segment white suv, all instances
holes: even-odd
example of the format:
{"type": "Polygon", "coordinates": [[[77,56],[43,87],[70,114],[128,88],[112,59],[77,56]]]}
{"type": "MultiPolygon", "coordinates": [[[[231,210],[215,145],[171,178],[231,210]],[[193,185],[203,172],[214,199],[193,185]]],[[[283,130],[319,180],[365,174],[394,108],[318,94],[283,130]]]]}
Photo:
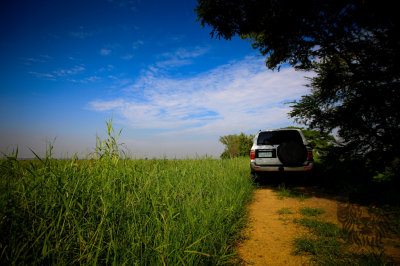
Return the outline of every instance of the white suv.
{"type": "Polygon", "coordinates": [[[258,132],[254,140],[250,153],[250,159],[251,173],[255,178],[260,172],[296,171],[300,172],[311,171],[314,165],[312,151],[311,147],[309,147],[305,138],[300,129],[279,129],[277,130],[267,130],[258,132]]]}

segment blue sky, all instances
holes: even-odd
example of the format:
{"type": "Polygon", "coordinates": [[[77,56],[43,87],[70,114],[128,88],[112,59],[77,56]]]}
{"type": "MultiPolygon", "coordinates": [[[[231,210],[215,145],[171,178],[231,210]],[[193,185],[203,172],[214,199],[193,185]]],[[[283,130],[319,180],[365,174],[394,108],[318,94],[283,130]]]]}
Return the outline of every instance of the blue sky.
{"type": "Polygon", "coordinates": [[[208,155],[218,157],[224,147],[218,141],[219,136],[243,132],[255,134],[259,129],[274,128],[291,125],[293,121],[286,116],[290,108],[285,102],[294,100],[307,93],[305,74],[286,67],[275,73],[265,67],[264,58],[251,48],[247,41],[236,38],[229,41],[214,39],[209,36],[210,28],[202,28],[194,12],[197,2],[190,0],[171,1],[117,0],[20,1],[4,0],[0,12],[0,152],[11,151],[18,146],[21,157],[32,157],[31,149],[40,154],[44,154],[47,141],[55,140],[55,157],[70,157],[76,152],[81,158],[93,151],[97,134],[101,137],[105,136],[105,120],[113,116],[115,129],[124,129],[120,141],[125,143],[132,155],[138,157],[190,157],[208,155]]]}

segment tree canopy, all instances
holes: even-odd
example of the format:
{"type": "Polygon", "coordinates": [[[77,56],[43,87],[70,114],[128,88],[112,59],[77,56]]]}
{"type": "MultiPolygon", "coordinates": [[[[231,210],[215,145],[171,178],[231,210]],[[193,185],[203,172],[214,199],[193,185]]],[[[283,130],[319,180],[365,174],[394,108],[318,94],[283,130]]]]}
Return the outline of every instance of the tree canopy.
{"type": "Polygon", "coordinates": [[[400,156],[400,95],[399,91],[400,71],[400,37],[399,20],[395,2],[363,0],[343,1],[323,1],[315,0],[293,1],[265,0],[198,0],[196,11],[202,26],[208,25],[212,27],[211,36],[219,38],[231,39],[235,34],[244,39],[248,39],[253,47],[266,57],[266,66],[271,69],[279,69],[282,64],[287,63],[299,70],[313,71],[317,74],[309,80],[310,94],[304,96],[299,100],[292,103],[293,108],[289,115],[299,122],[325,133],[335,130],[349,154],[356,155],[380,154],[381,161],[390,160],[400,156]]]}
{"type": "Polygon", "coordinates": [[[225,145],[225,149],[223,153],[219,156],[223,159],[224,159],[242,156],[249,156],[251,147],[252,147],[253,140],[255,136],[251,134],[247,135],[242,132],[240,135],[235,134],[231,135],[221,136],[219,139],[220,142],[225,145]]]}
{"type": "Polygon", "coordinates": [[[383,1],[360,0],[348,1],[331,1],[309,0],[300,1],[276,0],[198,0],[198,5],[195,10],[202,25],[210,25],[212,29],[211,33],[213,37],[229,39],[236,35],[249,39],[255,49],[259,49],[262,55],[268,55],[267,64],[268,68],[274,68],[283,63],[288,62],[293,66],[302,69],[312,69],[314,63],[327,55],[337,54],[345,56],[345,50],[357,50],[359,46],[370,46],[380,50],[380,44],[385,46],[388,54],[395,53],[399,45],[398,28],[398,16],[395,2],[383,1]]]}

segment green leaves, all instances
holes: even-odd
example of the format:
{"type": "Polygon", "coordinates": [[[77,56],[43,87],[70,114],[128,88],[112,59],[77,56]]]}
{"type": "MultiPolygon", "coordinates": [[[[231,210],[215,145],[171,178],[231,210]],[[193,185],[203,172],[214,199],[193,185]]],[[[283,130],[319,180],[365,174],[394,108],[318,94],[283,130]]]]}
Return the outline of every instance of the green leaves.
{"type": "Polygon", "coordinates": [[[242,132],[240,135],[233,134],[235,135],[220,136],[219,140],[220,142],[225,145],[225,149],[223,153],[221,154],[221,158],[225,159],[228,158],[232,158],[240,156],[249,156],[249,153],[255,136],[251,134],[247,136],[247,135],[242,132]]]}
{"type": "Polygon", "coordinates": [[[93,152],[94,157],[101,160],[104,159],[111,159],[115,164],[121,156],[124,155],[124,151],[119,148],[124,144],[120,144],[119,145],[118,140],[122,132],[122,128],[118,133],[118,134],[115,133],[115,129],[113,127],[113,119],[112,117],[107,121],[105,121],[107,128],[107,138],[103,140],[101,140],[99,136],[96,134],[96,146],[94,154],[93,152]]]}
{"type": "Polygon", "coordinates": [[[229,160],[199,159],[195,160],[119,160],[115,166],[105,156],[101,161],[80,160],[73,164],[68,160],[49,159],[52,163],[46,164],[38,160],[32,162],[0,160],[0,264],[49,264],[66,265],[73,264],[158,265],[214,265],[227,264],[236,257],[232,245],[234,237],[239,237],[240,230],[244,225],[245,206],[252,194],[253,184],[247,176],[248,170],[248,160],[242,157],[229,160]]]}

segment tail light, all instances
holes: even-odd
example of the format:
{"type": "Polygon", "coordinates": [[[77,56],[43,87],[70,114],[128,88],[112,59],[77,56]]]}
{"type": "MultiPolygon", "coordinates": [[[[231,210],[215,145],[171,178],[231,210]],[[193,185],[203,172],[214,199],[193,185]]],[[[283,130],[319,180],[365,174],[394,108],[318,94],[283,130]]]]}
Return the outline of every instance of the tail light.
{"type": "Polygon", "coordinates": [[[312,151],[308,151],[307,156],[307,161],[313,161],[313,155],[312,151]]]}
{"type": "Polygon", "coordinates": [[[255,151],[251,151],[250,154],[250,159],[255,159],[255,151]]]}

